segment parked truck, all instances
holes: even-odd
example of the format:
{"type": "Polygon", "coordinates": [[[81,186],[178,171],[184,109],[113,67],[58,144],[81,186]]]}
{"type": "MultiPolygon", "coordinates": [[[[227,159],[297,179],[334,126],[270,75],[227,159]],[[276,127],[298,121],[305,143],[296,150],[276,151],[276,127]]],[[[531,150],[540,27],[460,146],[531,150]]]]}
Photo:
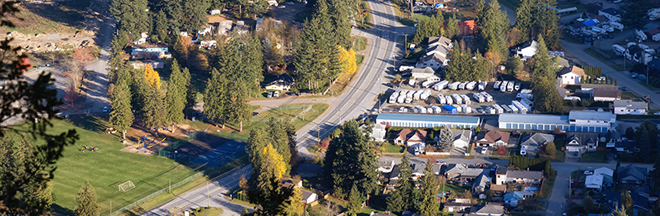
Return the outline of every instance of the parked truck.
{"type": "Polygon", "coordinates": [[[463,103],[464,104],[469,105],[473,104],[472,103],[470,99],[467,95],[463,94],[461,95],[460,95],[462,99],[463,103]]]}
{"type": "Polygon", "coordinates": [[[521,84],[522,83],[516,83],[514,87],[515,92],[516,91],[520,90],[521,84]]]}
{"type": "Polygon", "coordinates": [[[423,88],[427,88],[433,84],[440,81],[440,78],[435,76],[431,77],[430,77],[426,79],[427,80],[423,82],[422,85],[423,88]]]}
{"type": "Polygon", "coordinates": [[[406,94],[403,94],[403,93],[399,95],[396,102],[399,103],[404,103],[406,100],[406,94]]]}
{"type": "Polygon", "coordinates": [[[462,97],[459,97],[461,96],[457,94],[453,94],[451,95],[456,105],[457,104],[463,104],[462,97]]]}
{"type": "Polygon", "coordinates": [[[420,90],[416,91],[413,95],[413,99],[416,100],[420,100],[420,97],[423,92],[423,90],[420,90]]]}
{"type": "Polygon", "coordinates": [[[499,114],[504,113],[504,109],[500,106],[496,104],[495,104],[493,105],[492,106],[494,110],[495,108],[496,114],[499,114]]]}
{"type": "Polygon", "coordinates": [[[457,104],[453,104],[455,105],[451,105],[456,108],[458,114],[459,113],[463,113],[461,105],[457,104]]]}
{"type": "Polygon", "coordinates": [[[444,105],[443,104],[442,109],[452,114],[456,114],[457,113],[457,109],[453,106],[449,105],[444,105]]]}

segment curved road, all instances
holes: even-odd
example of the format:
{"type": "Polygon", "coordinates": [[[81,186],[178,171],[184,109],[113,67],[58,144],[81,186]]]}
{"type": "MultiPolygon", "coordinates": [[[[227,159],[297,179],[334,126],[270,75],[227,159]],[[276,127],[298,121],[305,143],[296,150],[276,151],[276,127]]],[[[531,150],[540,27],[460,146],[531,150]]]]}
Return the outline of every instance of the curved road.
{"type": "Polygon", "coordinates": [[[401,45],[402,40],[400,39],[401,33],[412,33],[414,29],[402,25],[397,22],[395,12],[389,1],[373,0],[369,0],[369,4],[372,14],[374,27],[367,30],[354,30],[353,35],[366,37],[370,39],[371,48],[363,66],[358,74],[354,77],[355,81],[350,84],[342,95],[334,99],[329,110],[322,116],[299,130],[297,139],[299,156],[312,159],[315,156],[306,149],[318,142],[318,137],[322,138],[328,135],[339,125],[345,120],[354,118],[374,107],[375,102],[374,99],[379,93],[381,89],[386,90],[381,86],[385,77],[388,73],[393,71],[393,66],[397,45],[401,45]]]}

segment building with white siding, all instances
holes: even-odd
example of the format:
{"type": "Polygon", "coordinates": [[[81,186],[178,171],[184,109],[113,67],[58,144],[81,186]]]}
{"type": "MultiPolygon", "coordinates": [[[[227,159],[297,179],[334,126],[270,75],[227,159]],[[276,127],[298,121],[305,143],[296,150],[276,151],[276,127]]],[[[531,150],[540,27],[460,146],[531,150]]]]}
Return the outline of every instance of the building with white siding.
{"type": "Polygon", "coordinates": [[[481,121],[479,117],[463,116],[416,114],[380,113],[376,120],[376,124],[388,124],[389,126],[402,127],[429,128],[441,126],[448,127],[452,127],[475,128],[480,125],[481,121]]]}
{"type": "Polygon", "coordinates": [[[608,112],[584,111],[577,111],[573,110],[568,116],[564,115],[530,114],[520,114],[504,113],[499,115],[498,126],[501,129],[525,130],[544,131],[552,131],[558,128],[563,131],[586,132],[593,132],[604,133],[615,128],[616,128],[616,115],[608,112]]]}

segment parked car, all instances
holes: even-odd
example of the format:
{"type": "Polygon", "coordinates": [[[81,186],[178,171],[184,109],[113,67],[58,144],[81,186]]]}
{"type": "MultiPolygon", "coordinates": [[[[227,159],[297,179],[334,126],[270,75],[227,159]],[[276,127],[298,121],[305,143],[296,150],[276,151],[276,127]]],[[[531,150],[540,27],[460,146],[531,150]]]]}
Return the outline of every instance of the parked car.
{"type": "Polygon", "coordinates": [[[108,107],[106,106],[103,107],[103,112],[106,113],[104,112],[108,112],[108,107]]]}
{"type": "Polygon", "coordinates": [[[281,5],[276,8],[283,9],[287,7],[285,5],[281,5]]]}
{"type": "Polygon", "coordinates": [[[487,148],[486,147],[482,147],[480,153],[482,154],[486,154],[487,150],[487,148]]]}
{"type": "Polygon", "coordinates": [[[418,156],[420,154],[420,150],[419,147],[415,147],[414,150],[414,155],[418,156]]]}
{"type": "Polygon", "coordinates": [[[279,97],[279,91],[275,91],[273,94],[273,97],[277,97],[275,98],[279,97]]]}
{"type": "Polygon", "coordinates": [[[273,94],[273,92],[268,92],[267,97],[268,98],[272,98],[273,94]]]}
{"type": "Polygon", "coordinates": [[[627,91],[627,87],[620,87],[619,90],[623,91],[627,91]]]}
{"type": "Polygon", "coordinates": [[[631,77],[633,78],[637,78],[638,77],[638,73],[633,72],[632,74],[631,72],[631,77]]]}

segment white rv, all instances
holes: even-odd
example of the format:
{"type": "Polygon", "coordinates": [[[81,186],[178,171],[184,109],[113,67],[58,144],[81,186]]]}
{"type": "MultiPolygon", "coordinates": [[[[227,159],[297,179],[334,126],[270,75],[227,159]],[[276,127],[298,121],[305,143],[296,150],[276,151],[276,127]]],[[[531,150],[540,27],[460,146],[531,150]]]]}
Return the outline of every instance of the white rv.
{"type": "Polygon", "coordinates": [[[453,94],[451,95],[456,105],[457,104],[461,104],[463,103],[462,101],[462,97],[459,97],[461,96],[457,94],[453,94]]]}

